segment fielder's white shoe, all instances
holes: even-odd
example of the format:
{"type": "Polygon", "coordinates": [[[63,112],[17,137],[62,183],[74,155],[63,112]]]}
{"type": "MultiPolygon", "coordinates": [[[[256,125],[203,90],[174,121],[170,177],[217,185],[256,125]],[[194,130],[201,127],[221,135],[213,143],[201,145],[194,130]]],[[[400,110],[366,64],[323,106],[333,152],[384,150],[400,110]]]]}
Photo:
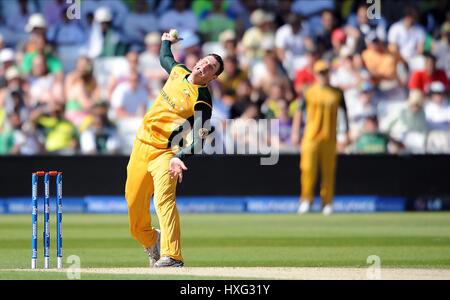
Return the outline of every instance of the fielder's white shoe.
{"type": "Polygon", "coordinates": [[[160,238],[161,236],[160,231],[159,229],[155,229],[157,234],[157,239],[153,247],[149,248],[145,248],[144,251],[148,254],[149,260],[149,266],[152,267],[153,267],[160,258],[160,238]]]}
{"type": "Polygon", "coordinates": [[[310,211],[311,206],[309,201],[302,201],[298,209],[298,214],[300,214],[301,215],[306,213],[310,211]]]}
{"type": "Polygon", "coordinates": [[[323,215],[327,216],[332,214],[333,212],[333,208],[331,204],[328,204],[324,206],[322,210],[323,215]]]}

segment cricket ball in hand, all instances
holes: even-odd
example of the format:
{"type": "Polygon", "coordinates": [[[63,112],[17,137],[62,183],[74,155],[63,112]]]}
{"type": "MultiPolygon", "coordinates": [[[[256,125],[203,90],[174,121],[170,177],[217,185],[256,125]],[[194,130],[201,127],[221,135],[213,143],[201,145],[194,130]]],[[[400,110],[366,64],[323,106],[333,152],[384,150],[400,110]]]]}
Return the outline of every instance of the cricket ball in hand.
{"type": "Polygon", "coordinates": [[[171,29],[169,33],[169,35],[175,39],[178,39],[178,33],[176,29],[171,29]]]}

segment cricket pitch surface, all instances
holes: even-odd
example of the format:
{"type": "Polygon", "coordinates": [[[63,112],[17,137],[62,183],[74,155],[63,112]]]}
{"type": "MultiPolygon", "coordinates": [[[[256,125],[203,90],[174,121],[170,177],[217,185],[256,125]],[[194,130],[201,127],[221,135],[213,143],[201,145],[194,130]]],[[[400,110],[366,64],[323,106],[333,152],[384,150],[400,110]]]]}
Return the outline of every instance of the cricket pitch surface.
{"type": "MultiPolygon", "coordinates": [[[[382,268],[378,271],[365,268],[336,268],[280,267],[186,267],[182,268],[166,268],[162,269],[152,268],[80,268],[81,276],[84,274],[97,274],[100,279],[102,275],[159,275],[188,276],[195,280],[196,276],[203,278],[212,277],[216,278],[257,279],[280,280],[361,280],[372,279],[395,280],[450,280],[450,269],[399,268],[382,268]]],[[[55,269],[43,270],[10,269],[2,271],[17,272],[76,272],[78,269],[65,269],[57,270],[55,269]]]]}

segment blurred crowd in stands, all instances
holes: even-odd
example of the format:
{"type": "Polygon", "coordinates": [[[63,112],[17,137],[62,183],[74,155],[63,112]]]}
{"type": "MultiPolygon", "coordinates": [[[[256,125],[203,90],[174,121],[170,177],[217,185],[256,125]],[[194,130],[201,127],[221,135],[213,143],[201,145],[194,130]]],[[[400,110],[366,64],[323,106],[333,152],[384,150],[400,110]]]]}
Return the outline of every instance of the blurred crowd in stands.
{"type": "MultiPolygon", "coordinates": [[[[129,153],[135,134],[144,114],[158,94],[167,76],[159,63],[159,51],[162,32],[175,28],[183,40],[172,47],[175,58],[190,68],[205,54],[216,53],[224,58],[225,72],[211,86],[214,99],[213,119],[216,125],[226,125],[238,146],[250,146],[257,141],[253,135],[246,135],[247,129],[262,119],[278,120],[279,134],[270,136],[286,153],[299,151],[300,139],[292,133],[293,123],[294,115],[300,113],[303,91],[316,80],[312,65],[319,59],[326,59],[332,63],[331,83],[344,91],[351,134],[351,144],[338,148],[341,153],[450,153],[450,108],[449,104],[450,48],[450,1],[438,0],[395,1],[319,0],[129,0],[18,0],[0,2],[0,154],[100,154],[129,153]],[[229,125],[227,119],[236,119],[229,125]]],[[[337,141],[345,130],[345,122],[339,121],[337,141]]]]}

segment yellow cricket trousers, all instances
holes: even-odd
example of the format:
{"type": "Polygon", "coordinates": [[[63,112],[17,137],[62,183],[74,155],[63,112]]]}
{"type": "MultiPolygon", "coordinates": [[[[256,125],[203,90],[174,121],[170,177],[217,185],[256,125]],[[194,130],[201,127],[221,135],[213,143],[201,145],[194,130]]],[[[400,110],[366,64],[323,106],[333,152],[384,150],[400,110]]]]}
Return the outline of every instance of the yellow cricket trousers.
{"type": "Polygon", "coordinates": [[[313,201],[314,197],[314,191],[318,173],[318,169],[320,165],[321,177],[321,185],[320,194],[322,201],[322,205],[331,204],[334,195],[336,162],[336,141],[306,141],[302,141],[300,169],[301,169],[301,184],[302,190],[301,195],[302,201],[313,201]]]}
{"type": "Polygon", "coordinates": [[[136,138],[127,168],[127,178],[125,190],[125,196],[128,206],[129,222],[131,235],[146,248],[153,246],[157,238],[155,229],[151,226],[150,203],[150,199],[153,194],[154,204],[159,221],[161,232],[161,256],[169,256],[177,260],[183,260],[181,253],[180,222],[175,200],[177,179],[170,179],[168,172],[170,159],[173,157],[173,152],[169,149],[158,149],[137,139],[136,138]]]}

